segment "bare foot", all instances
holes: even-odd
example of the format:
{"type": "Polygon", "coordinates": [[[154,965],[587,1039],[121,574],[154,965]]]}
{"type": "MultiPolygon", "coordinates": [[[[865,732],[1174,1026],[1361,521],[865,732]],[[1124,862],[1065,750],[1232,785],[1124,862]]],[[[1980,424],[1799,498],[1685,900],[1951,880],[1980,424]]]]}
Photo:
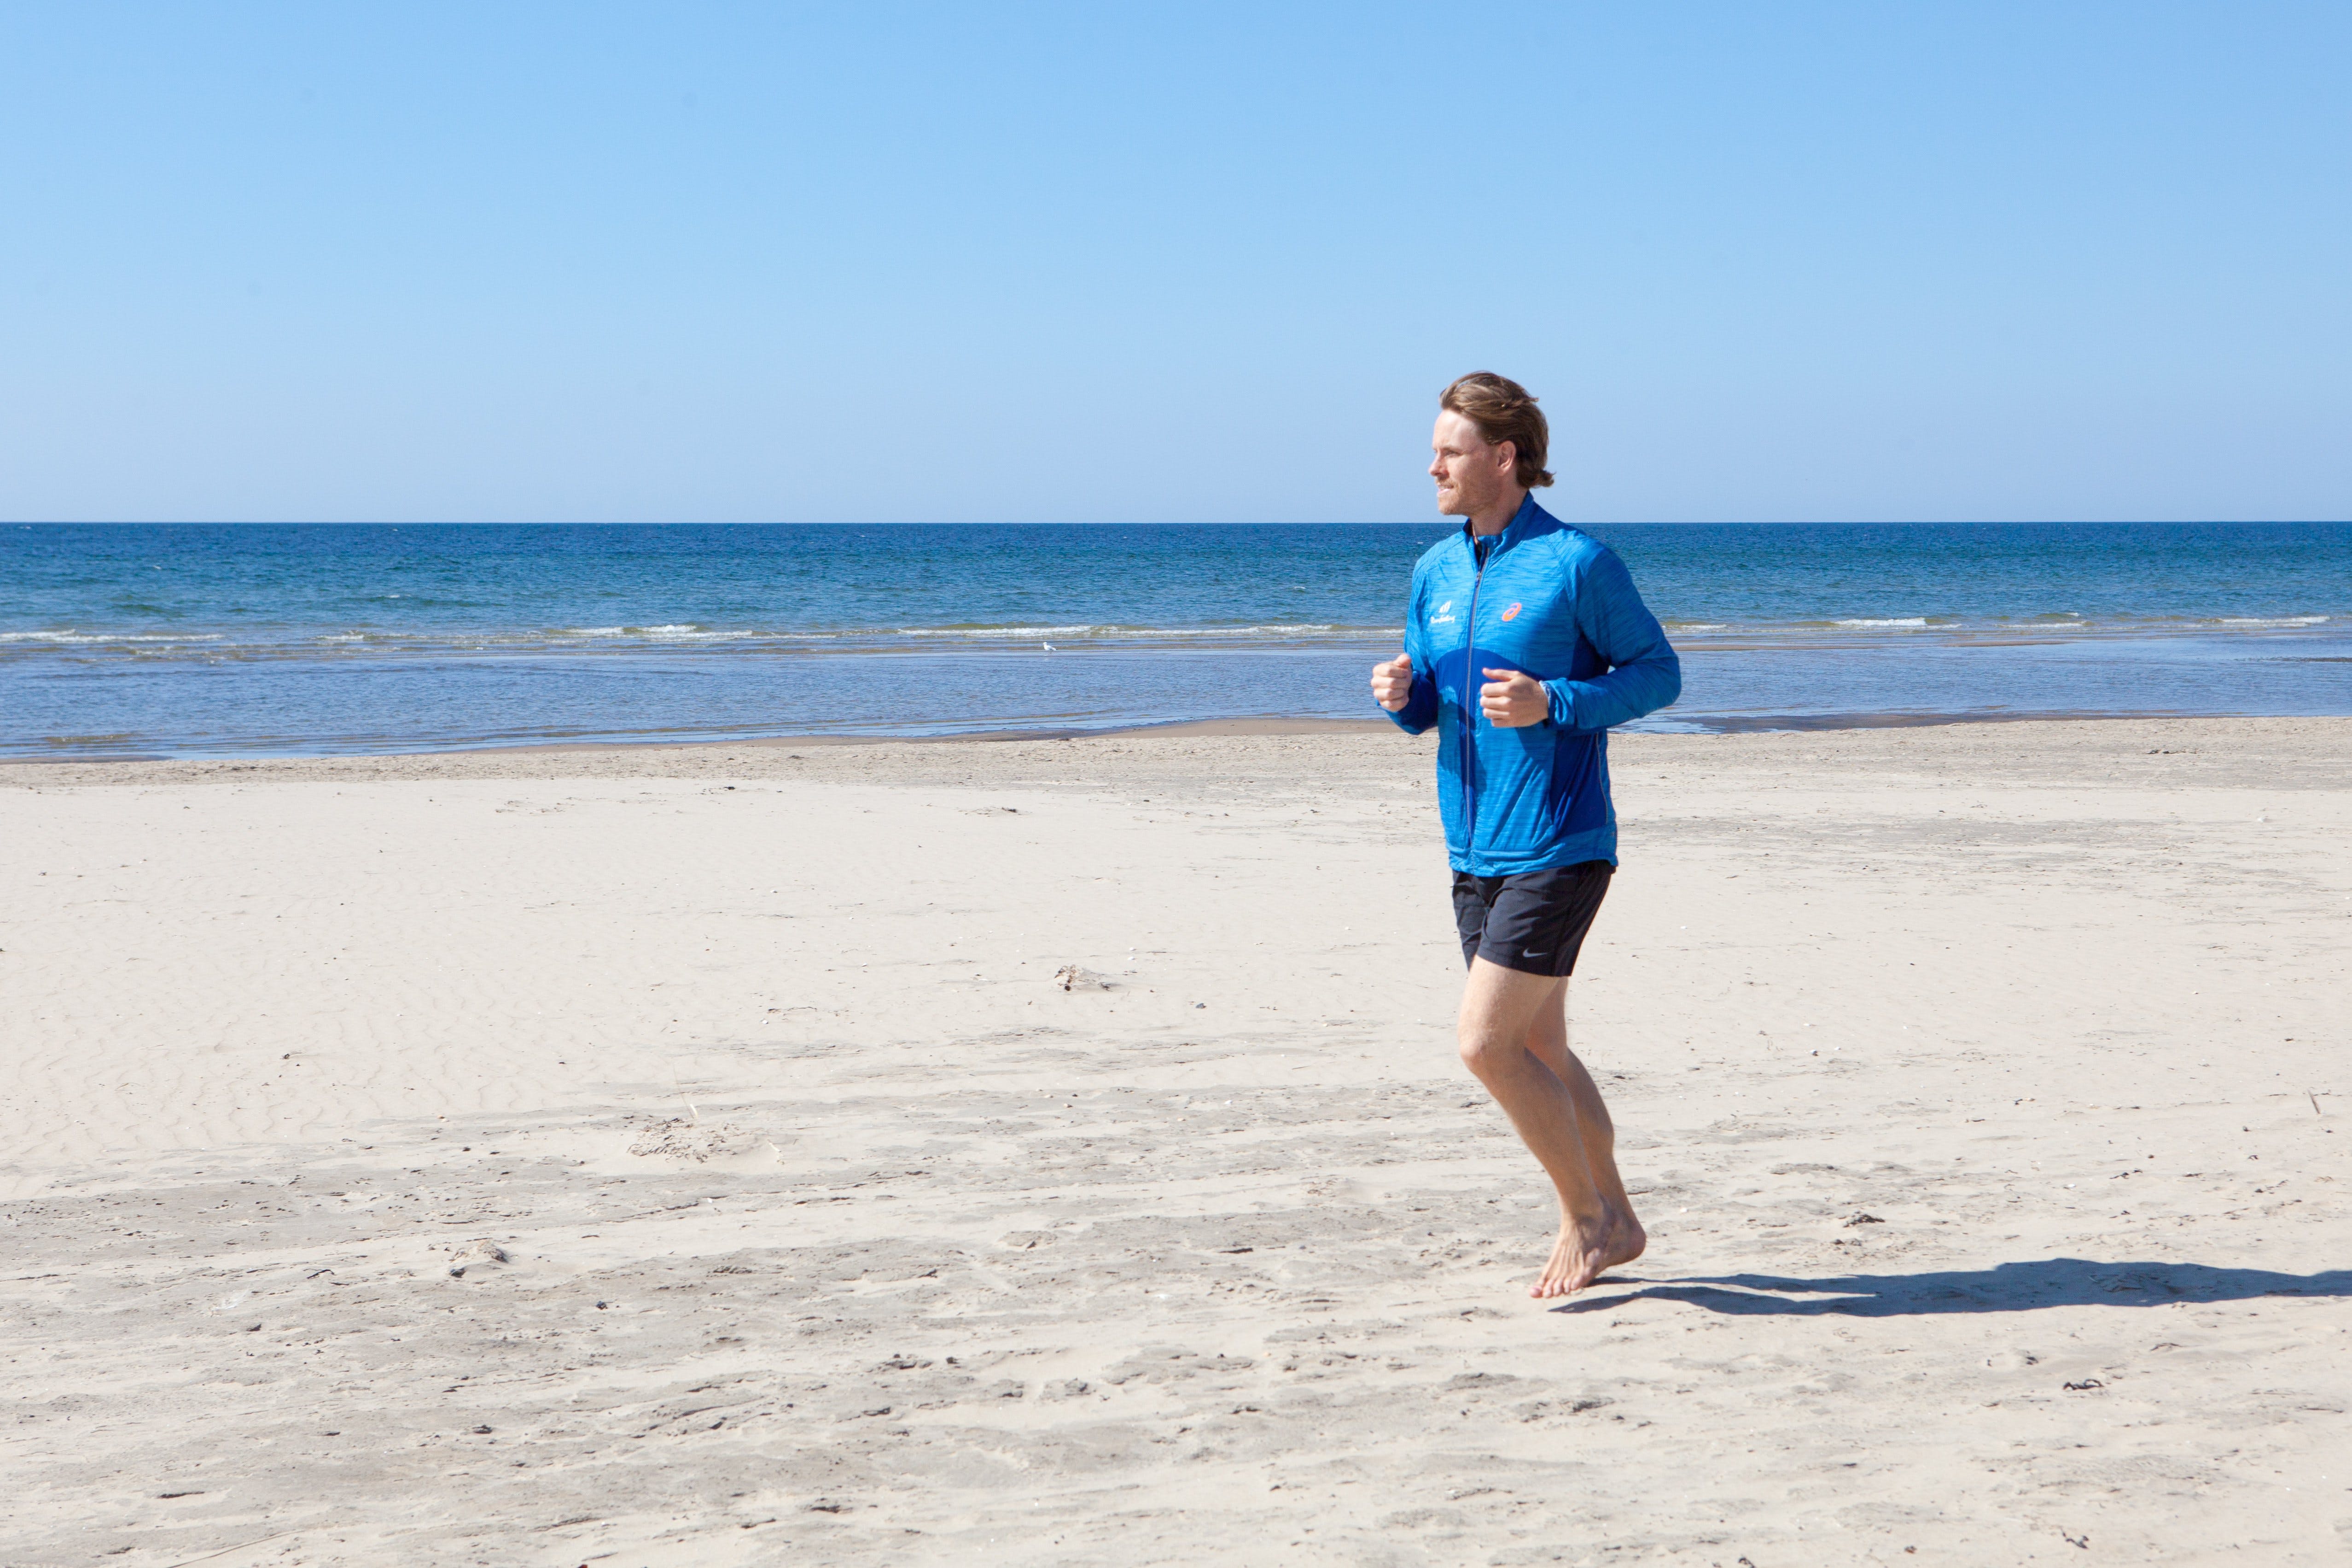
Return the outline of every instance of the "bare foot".
{"type": "Polygon", "coordinates": [[[1603,1270],[1631,1262],[1642,1256],[1646,1247],[1646,1232],[1629,1207],[1614,1212],[1614,1222],[1610,1235],[1603,1270]]]}
{"type": "Polygon", "coordinates": [[[1573,1293],[1592,1283],[1612,1262],[1611,1243],[1616,1239],[1616,1215],[1606,1211],[1598,1220],[1582,1226],[1565,1217],[1553,1250],[1539,1279],[1528,1290],[1532,1298],[1544,1299],[1573,1293]]]}

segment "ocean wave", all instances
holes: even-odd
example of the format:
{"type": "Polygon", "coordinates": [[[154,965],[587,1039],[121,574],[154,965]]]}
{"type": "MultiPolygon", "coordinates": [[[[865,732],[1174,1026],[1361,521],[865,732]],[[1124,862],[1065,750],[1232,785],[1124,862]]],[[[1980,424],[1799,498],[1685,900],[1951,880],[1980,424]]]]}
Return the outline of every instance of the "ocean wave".
{"type": "Polygon", "coordinates": [[[495,640],[546,640],[561,638],[630,638],[664,641],[707,641],[733,640],[766,637],[793,637],[816,634],[781,633],[742,629],[712,629],[691,622],[646,626],[618,626],[557,629],[550,632],[515,633],[502,638],[499,634],[478,634],[495,640]]]}
{"type": "Polygon", "coordinates": [[[657,648],[759,652],[764,650],[847,651],[940,648],[942,644],[984,647],[1054,643],[1106,647],[1160,642],[1183,644],[1385,641],[1402,637],[1402,627],[1304,623],[1195,627],[1085,624],[1004,626],[812,629],[709,627],[683,624],[551,628],[410,627],[296,628],[176,634],[96,634],[70,630],[0,632],[0,645],[38,648],[149,647],[161,653],[174,647],[232,658],[335,658],[342,656],[425,655],[452,651],[590,657],[657,648]]]}
{"type": "Polygon", "coordinates": [[[1145,639],[1188,638],[1212,639],[1253,637],[1382,637],[1402,636],[1402,627],[1347,626],[1328,623],[1273,623],[1254,625],[1172,627],[1112,624],[1077,624],[1053,626],[982,626],[894,628],[891,632],[848,633],[840,635],[875,637],[890,636],[977,640],[1030,640],[1051,637],[1145,639]]]}
{"type": "Polygon", "coordinates": [[[45,642],[79,645],[97,644],[208,642],[221,640],[221,633],[163,634],[86,634],[68,629],[61,631],[0,632],[0,642],[45,642]]]}
{"type": "MultiPolygon", "coordinates": [[[[0,630],[0,650],[15,660],[45,657],[133,661],[415,658],[448,656],[589,658],[635,655],[714,658],[893,654],[910,657],[1034,652],[1045,641],[1071,651],[1132,652],[1151,648],[1206,652],[1258,647],[1311,651],[1392,643],[1403,630],[1395,625],[1259,621],[1229,625],[1162,625],[1097,621],[802,627],[674,622],[578,626],[372,625],[360,623],[108,632],[78,626],[0,630]]],[[[2021,611],[2012,615],[1874,616],[1794,620],[1665,620],[1668,632],[1699,648],[1746,641],[1849,647],[1950,640],[1965,642],[2022,637],[2051,640],[2239,636],[2271,630],[2334,637],[2352,627],[2352,617],[2340,614],[2135,616],[2104,610],[2092,613],[2021,611]]]]}
{"type": "Polygon", "coordinates": [[[956,626],[934,627],[895,627],[895,635],[909,637],[949,637],[1033,638],[1056,637],[1081,637],[1105,629],[1089,623],[1051,626],[956,626]]]}

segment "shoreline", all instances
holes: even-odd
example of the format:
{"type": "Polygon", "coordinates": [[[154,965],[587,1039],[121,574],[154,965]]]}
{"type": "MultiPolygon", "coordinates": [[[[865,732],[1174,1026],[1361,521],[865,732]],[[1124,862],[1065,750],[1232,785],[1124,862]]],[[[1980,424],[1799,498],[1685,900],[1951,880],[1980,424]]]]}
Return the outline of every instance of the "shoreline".
{"type": "MultiPolygon", "coordinates": [[[[1384,721],[1336,721],[1307,726],[1280,721],[1164,726],[1075,736],[1009,735],[982,743],[910,743],[837,738],[614,745],[582,744],[361,755],[0,763],[0,788],[32,795],[122,787],[427,784],[553,785],[598,781],[751,786],[1003,788],[1158,801],[1152,808],[1282,799],[1314,805],[1318,790],[1426,790],[1436,749],[1434,733],[1409,737],[1384,721]]],[[[1610,748],[1619,810],[1633,835],[1642,789],[1695,768],[1774,766],[1792,779],[1817,769],[1836,776],[1868,759],[1924,775],[1967,776],[2002,757],[2011,782],[2053,778],[2098,758],[2100,767],[2185,787],[2233,780],[2242,754],[2272,755],[2272,784],[2292,790],[2335,787],[2337,757],[2352,750],[2352,718],[2189,717],[2120,720],[2103,717],[1725,731],[1617,731],[1610,748]]]]}
{"type": "MultiPolygon", "coordinates": [[[[114,753],[0,756],[0,774],[10,769],[144,764],[278,764],[460,758],[693,751],[718,748],[950,746],[1164,737],[1375,735],[1397,732],[1386,719],[1260,715],[1087,728],[1003,728],[938,734],[793,733],[685,739],[540,741],[389,750],[195,752],[130,752],[114,753]]],[[[2231,721],[2323,721],[2346,718],[2343,714],[2197,713],[2161,710],[1887,711],[1758,714],[1675,719],[1668,709],[1664,724],[1618,727],[1612,735],[1733,735],[1939,728],[1997,724],[2231,721]]]]}

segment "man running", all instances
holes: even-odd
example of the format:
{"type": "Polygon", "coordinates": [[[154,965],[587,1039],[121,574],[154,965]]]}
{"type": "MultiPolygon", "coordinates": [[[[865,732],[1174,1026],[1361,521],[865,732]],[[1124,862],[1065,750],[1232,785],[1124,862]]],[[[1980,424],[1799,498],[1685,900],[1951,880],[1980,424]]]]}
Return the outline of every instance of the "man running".
{"type": "Polygon", "coordinates": [[[1548,424],[1534,397],[1509,379],[1475,372],[1444,391],[1432,444],[1439,511],[1466,520],[1460,532],[1430,548],[1413,570],[1402,656],[1373,667],[1372,696],[1408,733],[1438,726],[1437,790],[1452,868],[1454,908],[1469,974],[1457,1026],[1463,1060],[1500,1104],[1556,1187],[1562,1215],[1557,1243],[1530,1294],[1540,1299],[1574,1292],[1643,1252],[1646,1239],[1613,1161],[1613,1127],[1593,1079],[1569,1048],[1565,1008],[1568,976],[1614,869],[1616,835],[1606,767],[1606,729],[1668,706],[1680,693],[1679,660],[1613,552],[1537,506],[1529,489],[1547,485],[1548,424]]]}

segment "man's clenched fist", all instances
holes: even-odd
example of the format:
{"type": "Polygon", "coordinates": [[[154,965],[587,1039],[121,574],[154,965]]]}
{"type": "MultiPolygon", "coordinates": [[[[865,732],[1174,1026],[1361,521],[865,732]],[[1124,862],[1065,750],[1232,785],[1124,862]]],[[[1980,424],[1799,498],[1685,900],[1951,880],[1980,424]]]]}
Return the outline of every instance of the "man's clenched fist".
{"type": "Polygon", "coordinates": [[[1396,658],[1374,665],[1370,678],[1371,691],[1378,704],[1389,711],[1400,711],[1405,707],[1410,698],[1412,680],[1412,665],[1409,655],[1401,653],[1396,658]]]}
{"type": "Polygon", "coordinates": [[[1482,671],[1488,680],[1480,687],[1481,710],[1490,723],[1497,727],[1513,728],[1531,726],[1549,718],[1549,697],[1544,686],[1524,672],[1487,668],[1482,671]]]}

